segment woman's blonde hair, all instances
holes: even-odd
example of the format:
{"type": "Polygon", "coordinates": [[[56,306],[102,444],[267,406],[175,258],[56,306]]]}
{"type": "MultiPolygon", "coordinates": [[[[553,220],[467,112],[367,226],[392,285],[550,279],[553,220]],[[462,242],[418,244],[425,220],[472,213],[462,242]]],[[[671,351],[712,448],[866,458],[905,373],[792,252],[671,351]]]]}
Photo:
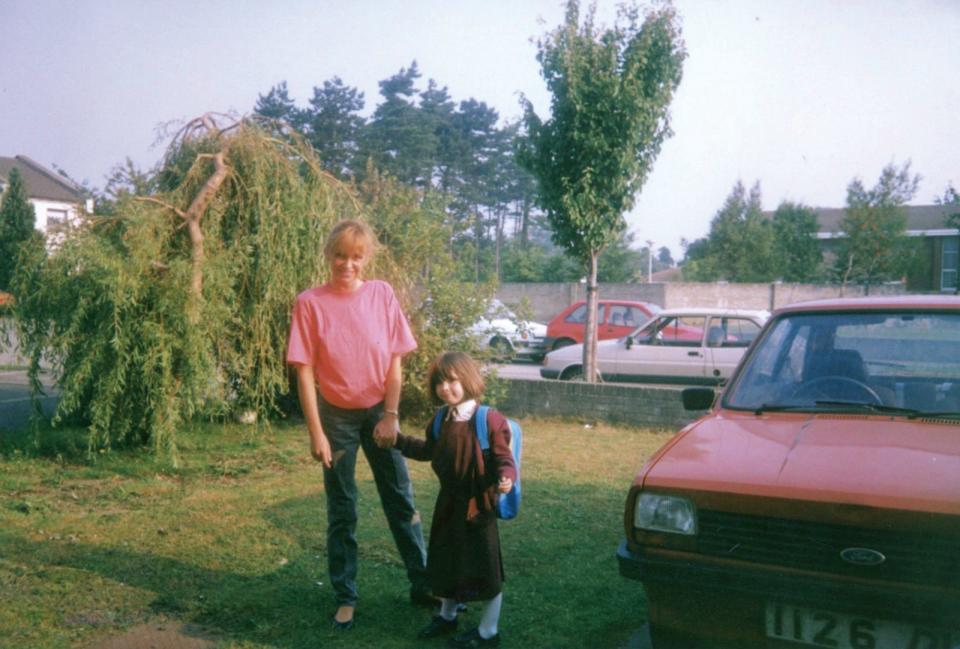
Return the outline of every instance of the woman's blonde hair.
{"type": "Polygon", "coordinates": [[[328,262],[332,261],[336,254],[341,251],[355,251],[362,248],[364,257],[372,258],[377,249],[377,239],[371,228],[365,223],[358,220],[346,219],[338,222],[331,230],[326,240],[323,251],[324,257],[328,262]]]}
{"type": "Polygon", "coordinates": [[[477,363],[467,354],[463,352],[446,352],[438,356],[432,364],[428,373],[429,392],[433,401],[437,403],[443,403],[436,393],[436,387],[445,380],[458,380],[462,385],[466,399],[479,399],[484,394],[485,384],[477,363]]]}

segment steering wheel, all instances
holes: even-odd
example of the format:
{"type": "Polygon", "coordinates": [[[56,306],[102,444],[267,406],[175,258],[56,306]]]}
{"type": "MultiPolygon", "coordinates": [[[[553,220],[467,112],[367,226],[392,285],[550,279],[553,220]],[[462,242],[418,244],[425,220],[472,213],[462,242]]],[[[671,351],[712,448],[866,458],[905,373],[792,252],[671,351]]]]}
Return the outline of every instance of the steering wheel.
{"type": "MultiPolygon", "coordinates": [[[[852,386],[864,394],[876,405],[882,405],[883,401],[876,391],[864,382],[850,377],[839,375],[829,375],[815,378],[802,384],[793,392],[792,397],[797,398],[805,396],[814,397],[818,396],[827,397],[832,397],[835,391],[823,389],[825,385],[832,383],[840,385],[852,386]]],[[[843,388],[841,386],[838,391],[842,392],[843,388]]]]}

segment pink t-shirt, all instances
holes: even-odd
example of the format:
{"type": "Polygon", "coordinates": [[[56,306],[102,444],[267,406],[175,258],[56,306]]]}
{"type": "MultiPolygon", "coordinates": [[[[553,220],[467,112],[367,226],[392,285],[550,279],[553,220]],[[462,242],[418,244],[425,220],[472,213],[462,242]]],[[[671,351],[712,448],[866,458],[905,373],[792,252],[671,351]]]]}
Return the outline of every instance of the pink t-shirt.
{"type": "Polygon", "coordinates": [[[415,350],[417,344],[391,286],[382,280],[367,280],[359,289],[350,293],[335,292],[327,285],[309,289],[298,295],[293,311],[286,363],[312,365],[319,390],[324,400],[341,408],[368,408],[384,400],[387,373],[393,356],[415,350]]]}

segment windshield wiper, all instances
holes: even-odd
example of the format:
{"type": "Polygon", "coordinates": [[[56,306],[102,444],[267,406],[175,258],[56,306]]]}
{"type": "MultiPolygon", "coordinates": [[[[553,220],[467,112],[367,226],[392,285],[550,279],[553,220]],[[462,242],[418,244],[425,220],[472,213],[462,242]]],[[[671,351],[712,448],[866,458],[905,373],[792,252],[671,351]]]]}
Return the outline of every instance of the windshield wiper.
{"type": "Polygon", "coordinates": [[[817,408],[809,404],[788,404],[764,403],[754,409],[754,414],[759,415],[765,412],[783,412],[808,411],[817,410],[817,408]]]}
{"type": "Polygon", "coordinates": [[[833,406],[844,406],[856,408],[862,408],[870,411],[888,414],[901,415],[905,416],[910,419],[923,418],[960,418],[960,412],[952,411],[946,411],[938,412],[918,410],[919,409],[893,406],[869,402],[838,400],[818,400],[814,403],[818,405],[833,406]]]}
{"type": "Polygon", "coordinates": [[[753,409],[754,415],[759,415],[765,412],[808,412],[815,413],[851,411],[863,411],[904,416],[910,419],[925,418],[960,419],[960,412],[952,411],[933,412],[862,401],[840,400],[816,400],[813,404],[765,403],[753,409]]]}

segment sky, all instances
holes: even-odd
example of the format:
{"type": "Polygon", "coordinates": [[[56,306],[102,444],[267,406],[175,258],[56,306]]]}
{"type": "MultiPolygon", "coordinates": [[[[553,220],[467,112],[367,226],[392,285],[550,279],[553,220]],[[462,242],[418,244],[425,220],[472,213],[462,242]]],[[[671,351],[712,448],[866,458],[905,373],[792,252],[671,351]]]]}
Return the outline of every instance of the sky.
{"type": "MultiPolygon", "coordinates": [[[[457,101],[474,98],[495,108],[503,120],[519,119],[521,92],[543,118],[549,115],[550,99],[536,60],[535,39],[563,21],[563,2],[553,0],[159,0],[0,0],[0,156],[24,155],[101,189],[112,168],[129,157],[141,168],[153,167],[163,153],[162,125],[212,112],[250,113],[259,95],[284,80],[297,105],[306,106],[314,87],[335,76],[364,92],[368,115],[380,100],[378,84],[415,60],[422,74],[420,89],[432,78],[457,101]]],[[[683,256],[681,241],[702,238],[737,181],[760,184],[764,209],[774,210],[784,199],[816,207],[844,207],[847,185],[856,177],[872,188],[885,166],[907,164],[922,178],[913,204],[931,204],[951,184],[960,189],[960,85],[955,80],[960,61],[960,0],[675,0],[688,53],[681,84],[671,106],[673,137],[667,140],[626,221],[638,245],[668,246],[676,260],[683,256]]],[[[598,21],[610,25],[615,17],[615,1],[598,0],[598,21]]]]}

